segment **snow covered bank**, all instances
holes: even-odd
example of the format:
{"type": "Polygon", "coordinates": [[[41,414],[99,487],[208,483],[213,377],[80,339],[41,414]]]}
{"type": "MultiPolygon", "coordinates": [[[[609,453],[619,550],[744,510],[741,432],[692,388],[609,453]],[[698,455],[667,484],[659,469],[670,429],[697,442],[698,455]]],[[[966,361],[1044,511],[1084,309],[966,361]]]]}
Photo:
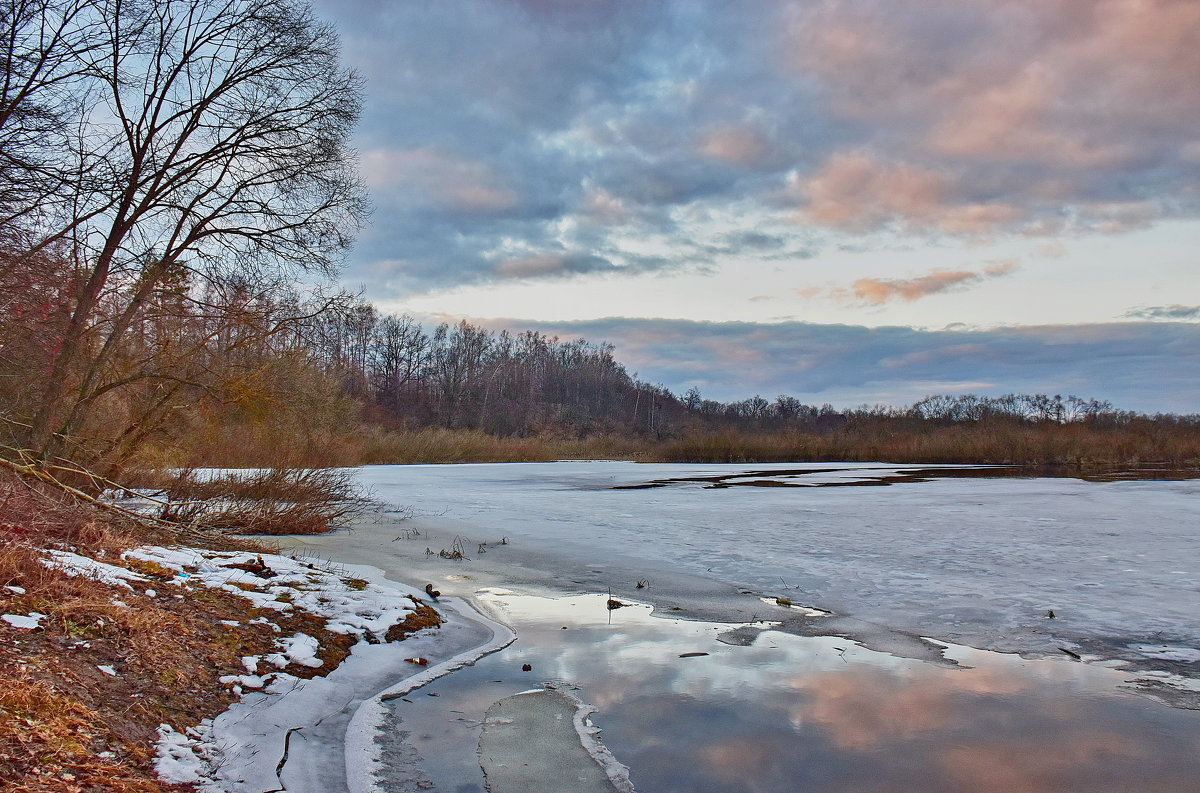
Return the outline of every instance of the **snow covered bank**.
{"type": "Polygon", "coordinates": [[[383,642],[384,635],[426,597],[425,592],[386,579],[379,570],[366,566],[335,566],[326,562],[268,554],[250,558],[273,574],[266,577],[224,566],[247,557],[245,553],[224,553],[185,548],[143,547],[127,553],[127,557],[175,571],[175,581],[224,589],[251,599],[258,608],[282,612],[300,608],[328,619],[328,629],[361,638],[345,661],[326,676],[303,679],[281,670],[292,663],[319,668],[315,639],[304,634],[280,636],[277,654],[243,658],[247,674],[222,679],[241,694],[241,701],[222,714],[182,733],[165,726],[160,732],[158,772],[165,781],[198,783],[202,790],[235,793],[280,789],[296,793],[370,790],[370,779],[361,760],[371,758],[379,694],[416,687],[511,642],[512,634],[453,598],[436,604],[445,621],[438,629],[417,633],[400,642],[383,642]],[[431,666],[419,666],[409,659],[425,658],[431,666]]]}

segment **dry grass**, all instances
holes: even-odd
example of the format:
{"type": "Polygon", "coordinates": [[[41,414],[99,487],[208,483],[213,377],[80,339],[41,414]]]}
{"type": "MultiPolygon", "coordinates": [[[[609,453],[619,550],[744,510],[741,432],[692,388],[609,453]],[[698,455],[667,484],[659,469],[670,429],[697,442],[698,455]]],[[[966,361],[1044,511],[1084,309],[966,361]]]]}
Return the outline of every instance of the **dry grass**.
{"type": "Polygon", "coordinates": [[[581,438],[566,435],[500,436],[473,429],[452,429],[432,427],[407,431],[390,431],[375,427],[364,427],[355,432],[329,437],[321,448],[307,448],[303,454],[284,453],[271,446],[254,447],[252,441],[244,441],[241,448],[224,453],[208,445],[204,453],[188,457],[187,462],[197,465],[272,466],[285,459],[290,464],[323,467],[332,467],[368,464],[460,463],[473,462],[540,462],[568,458],[635,458],[644,452],[648,445],[643,439],[613,434],[597,435],[581,438]]]}
{"type": "MultiPolygon", "coordinates": [[[[900,463],[995,463],[1086,467],[1124,465],[1153,462],[1184,466],[1200,464],[1200,428],[1153,419],[1136,419],[1122,426],[1083,422],[1034,424],[1004,419],[946,424],[900,416],[865,417],[828,431],[679,428],[666,440],[614,433],[576,437],[564,432],[546,432],[528,437],[491,435],[481,430],[434,428],[397,431],[365,426],[328,437],[320,446],[305,445],[304,465],[329,466],[376,464],[496,462],[535,462],[562,459],[629,459],[642,461],[687,462],[850,461],[884,460],[900,463]]],[[[203,463],[215,465],[273,465],[297,455],[245,440],[239,449],[230,448],[228,456],[205,455],[203,463]]]]}
{"type": "MultiPolygon", "coordinates": [[[[317,638],[321,645],[318,656],[327,663],[319,670],[292,664],[285,671],[301,678],[329,672],[347,656],[354,638],[328,631],[322,619],[305,613],[267,614],[251,607],[250,600],[220,590],[191,588],[185,593],[166,581],[150,581],[158,596],[150,597],[138,582],[133,592],[45,567],[33,547],[11,543],[0,556],[0,580],[26,589],[23,595],[4,590],[0,606],[7,613],[45,613],[40,630],[26,631],[1,624],[0,691],[4,691],[6,716],[19,706],[23,715],[16,721],[6,718],[0,734],[0,785],[6,790],[165,790],[153,774],[151,749],[159,723],[168,723],[181,730],[223,710],[237,700],[218,677],[245,673],[240,658],[274,652],[277,635],[269,625],[249,623],[258,616],[269,616],[286,635],[302,631],[317,638]],[[120,759],[121,772],[104,781],[113,764],[104,752],[120,759]],[[99,669],[100,664],[115,668],[117,675],[109,675],[99,669]]],[[[144,564],[141,573],[153,572],[144,564]]]]}
{"type": "Polygon", "coordinates": [[[645,454],[649,445],[645,440],[630,436],[611,434],[594,435],[582,438],[549,434],[526,437],[492,435],[480,430],[432,428],[405,432],[375,432],[364,436],[360,462],[366,464],[499,462],[540,462],[564,459],[635,459],[645,454]]]}
{"type": "Polygon", "coordinates": [[[421,630],[440,626],[442,619],[432,607],[414,598],[416,608],[406,616],[405,620],[392,626],[387,632],[385,636],[387,642],[400,641],[421,630]]]}
{"type": "Polygon", "coordinates": [[[0,779],[10,793],[74,793],[93,790],[115,791],[119,793],[145,793],[169,789],[144,773],[151,759],[146,747],[125,740],[106,725],[101,714],[59,691],[45,680],[36,678],[24,670],[0,670],[0,707],[5,717],[0,720],[0,779]]]}
{"type": "Polygon", "coordinates": [[[91,557],[119,565],[122,550],[165,539],[155,530],[133,524],[114,524],[111,516],[59,499],[0,472],[0,613],[44,613],[38,629],[27,630],[0,623],[0,789],[17,793],[143,792],[183,789],[158,782],[152,765],[157,726],[163,722],[182,730],[224,710],[237,699],[219,677],[244,673],[241,657],[275,652],[278,635],[269,625],[250,621],[265,615],[287,635],[302,632],[317,638],[323,666],[317,669],[292,664],[283,671],[301,678],[327,674],[348,655],[354,637],[328,631],[324,619],[305,613],[261,612],[248,599],[222,590],[193,586],[185,589],[172,582],[174,572],[148,561],[125,564],[148,579],[131,582],[132,589],[116,587],[44,565],[44,547],[65,546],[91,557]],[[108,675],[99,666],[111,666],[118,674],[108,675]]]}
{"type": "Polygon", "coordinates": [[[309,424],[283,429],[241,424],[208,428],[200,435],[187,438],[182,449],[146,453],[156,466],[221,467],[251,468],[280,467],[313,468],[350,466],[361,462],[363,441],[354,428],[339,428],[333,422],[324,427],[319,419],[309,424]]]}
{"type": "Polygon", "coordinates": [[[535,462],[556,459],[553,451],[545,441],[537,438],[502,437],[488,434],[479,430],[455,430],[439,428],[428,428],[409,432],[374,433],[364,438],[361,461],[367,464],[400,463],[520,462],[535,462]]]}
{"type": "Polygon", "coordinates": [[[1083,424],[991,425],[981,423],[943,427],[863,426],[824,434],[797,432],[763,433],[719,432],[694,434],[661,444],[647,452],[646,458],[670,462],[724,462],[885,461],[901,463],[979,463],[1060,466],[1080,468],[1161,463],[1184,466],[1200,464],[1200,438],[1119,428],[1094,428],[1083,424]]]}

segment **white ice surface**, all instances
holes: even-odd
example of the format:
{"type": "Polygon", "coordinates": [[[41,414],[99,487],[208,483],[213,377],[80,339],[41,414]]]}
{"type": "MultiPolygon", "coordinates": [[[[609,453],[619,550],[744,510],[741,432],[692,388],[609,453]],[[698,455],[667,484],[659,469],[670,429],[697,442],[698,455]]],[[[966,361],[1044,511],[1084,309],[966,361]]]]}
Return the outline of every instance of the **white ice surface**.
{"type": "Polygon", "coordinates": [[[1187,647],[1164,645],[1149,645],[1142,644],[1130,646],[1133,650],[1149,658],[1161,659],[1191,663],[1200,662],[1200,650],[1187,647]]]}
{"type": "Polygon", "coordinates": [[[874,464],[789,464],[693,465],[574,461],[544,464],[373,466],[359,469],[358,478],[378,499],[416,511],[415,525],[437,533],[433,551],[458,533],[474,544],[508,538],[514,559],[526,548],[616,576],[650,579],[671,572],[693,573],[882,626],[983,648],[1057,654],[1062,643],[1093,638],[1122,646],[1155,638],[1190,651],[1200,644],[1200,480],[1096,483],[1064,478],[945,479],[888,486],[838,487],[709,487],[698,481],[650,489],[611,489],[671,478],[761,471],[835,468],[834,472],[794,478],[793,483],[852,481],[925,466],[874,464]]]}

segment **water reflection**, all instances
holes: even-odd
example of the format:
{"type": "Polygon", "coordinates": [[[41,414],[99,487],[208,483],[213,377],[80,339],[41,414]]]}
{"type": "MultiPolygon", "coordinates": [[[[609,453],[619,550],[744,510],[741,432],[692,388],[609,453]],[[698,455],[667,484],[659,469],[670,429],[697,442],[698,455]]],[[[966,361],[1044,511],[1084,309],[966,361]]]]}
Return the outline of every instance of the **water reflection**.
{"type": "Polygon", "coordinates": [[[419,751],[438,768],[439,789],[481,790],[481,780],[466,779],[482,712],[493,701],[548,680],[579,686],[579,695],[600,708],[594,718],[615,756],[630,767],[632,781],[641,793],[676,791],[842,791],[1032,793],[1047,791],[1200,791],[1200,713],[1172,709],[1116,689],[1124,677],[1115,671],[1066,661],[1031,661],[963,648],[952,648],[961,667],[940,667],[869,651],[843,639],[798,637],[766,629],[751,646],[731,646],[718,640],[732,626],[665,619],[638,605],[609,612],[603,595],[550,599],[492,592],[480,595],[518,629],[519,641],[507,650],[438,682],[396,710],[410,724],[422,724],[419,751]],[[453,750],[437,735],[453,737],[453,750]],[[691,651],[709,655],[680,658],[691,651]]]}

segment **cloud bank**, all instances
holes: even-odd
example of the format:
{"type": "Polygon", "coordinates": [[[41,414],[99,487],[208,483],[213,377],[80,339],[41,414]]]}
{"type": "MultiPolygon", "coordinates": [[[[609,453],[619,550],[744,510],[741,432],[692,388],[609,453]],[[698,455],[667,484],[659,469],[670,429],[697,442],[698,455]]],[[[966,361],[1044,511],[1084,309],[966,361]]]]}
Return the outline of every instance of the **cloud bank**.
{"type": "Polygon", "coordinates": [[[810,404],[831,403],[839,407],[879,403],[906,405],[934,393],[976,393],[996,396],[1013,392],[1067,394],[1111,400],[1118,408],[1149,412],[1200,413],[1200,324],[1131,322],[1103,324],[1027,326],[980,330],[967,329],[921,330],[905,327],[869,327],[792,322],[772,324],[612,318],[554,324],[491,319],[483,323],[492,328],[533,329],[565,338],[583,338],[614,343],[616,357],[643,380],[663,384],[679,393],[694,385],[707,397],[724,401],[789,393],[810,404]]]}
{"type": "Polygon", "coordinates": [[[394,294],[488,281],[704,268],[728,255],[752,255],[795,263],[830,234],[894,233],[932,237],[1114,232],[1200,213],[1200,4],[1191,0],[799,0],[746,4],[699,0],[599,0],[583,3],[505,0],[464,0],[455,4],[320,0],[318,8],[344,31],[346,58],[368,77],[368,102],[359,140],[364,174],[375,190],[375,225],[361,240],[353,275],[394,294]],[[766,250],[752,243],[755,235],[774,241],[766,250]]]}

